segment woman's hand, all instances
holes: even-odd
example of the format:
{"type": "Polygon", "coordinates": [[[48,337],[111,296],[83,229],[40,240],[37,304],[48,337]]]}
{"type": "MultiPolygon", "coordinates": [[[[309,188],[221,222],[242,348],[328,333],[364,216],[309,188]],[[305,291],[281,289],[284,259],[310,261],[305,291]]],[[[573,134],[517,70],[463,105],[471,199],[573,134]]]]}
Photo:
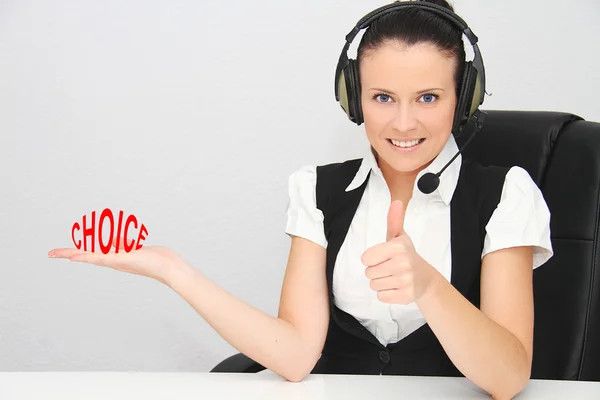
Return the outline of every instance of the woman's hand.
{"type": "MultiPolygon", "coordinates": [[[[182,259],[173,251],[166,247],[158,246],[145,246],[140,249],[127,253],[123,251],[118,253],[113,252],[116,247],[117,239],[113,240],[114,248],[109,253],[105,254],[79,250],[75,248],[59,248],[51,250],[47,256],[51,258],[66,258],[72,261],[84,262],[101,266],[105,266],[116,270],[148,277],[169,285],[169,278],[174,271],[187,263],[182,259]]],[[[123,241],[122,239],[119,248],[123,250],[123,241]]]]}
{"type": "Polygon", "coordinates": [[[384,303],[409,304],[418,300],[432,285],[437,277],[442,276],[417,253],[411,240],[404,230],[404,222],[405,210],[401,201],[393,201],[390,206],[388,217],[387,242],[371,247],[364,252],[361,258],[362,263],[367,266],[365,273],[370,282],[370,287],[377,292],[378,299],[384,303]]]}

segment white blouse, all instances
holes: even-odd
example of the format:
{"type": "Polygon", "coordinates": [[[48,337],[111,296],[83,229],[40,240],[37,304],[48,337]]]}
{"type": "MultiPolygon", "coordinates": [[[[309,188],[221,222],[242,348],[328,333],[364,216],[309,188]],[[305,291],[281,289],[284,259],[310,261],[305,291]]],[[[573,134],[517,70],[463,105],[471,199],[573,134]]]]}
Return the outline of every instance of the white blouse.
{"type": "MultiPolygon", "coordinates": [[[[345,239],[339,251],[334,270],[333,283],[334,302],[338,308],[352,315],[360,322],[384,345],[400,340],[425,324],[425,320],[415,303],[404,305],[383,303],[378,300],[365,275],[366,266],[361,263],[361,256],[365,250],[386,240],[387,216],[392,196],[369,146],[358,171],[346,191],[354,190],[363,184],[370,172],[371,176],[345,239]]],[[[520,167],[512,167],[506,175],[499,204],[493,213],[487,226],[482,258],[489,253],[500,249],[519,246],[534,246],[533,269],[543,264],[553,255],[550,237],[550,213],[540,190],[527,172],[520,167]]],[[[457,184],[462,160],[460,155],[441,175],[439,188],[428,196],[420,192],[415,183],[412,197],[408,204],[405,217],[405,229],[419,254],[449,281],[451,276],[450,203],[457,184]]],[[[289,200],[287,211],[286,233],[307,239],[326,248],[327,242],[324,232],[323,214],[316,206],[316,166],[305,166],[289,176],[289,200]]],[[[454,138],[451,134],[445,147],[428,168],[420,172],[417,178],[428,172],[438,172],[456,153],[458,149],[454,138]]]]}

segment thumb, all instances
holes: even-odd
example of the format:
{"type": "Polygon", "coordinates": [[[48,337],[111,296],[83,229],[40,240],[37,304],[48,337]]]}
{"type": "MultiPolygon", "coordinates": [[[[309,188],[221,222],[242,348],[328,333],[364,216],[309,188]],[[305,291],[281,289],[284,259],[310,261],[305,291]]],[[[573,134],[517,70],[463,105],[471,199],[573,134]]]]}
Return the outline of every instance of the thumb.
{"type": "Polygon", "coordinates": [[[405,211],[403,203],[400,201],[393,201],[390,205],[387,221],[387,236],[386,241],[389,241],[403,234],[404,234],[404,223],[405,211]]]}
{"type": "Polygon", "coordinates": [[[115,233],[112,244],[113,248],[112,247],[111,252],[126,253],[125,248],[125,238],[123,234],[119,236],[115,233]]]}

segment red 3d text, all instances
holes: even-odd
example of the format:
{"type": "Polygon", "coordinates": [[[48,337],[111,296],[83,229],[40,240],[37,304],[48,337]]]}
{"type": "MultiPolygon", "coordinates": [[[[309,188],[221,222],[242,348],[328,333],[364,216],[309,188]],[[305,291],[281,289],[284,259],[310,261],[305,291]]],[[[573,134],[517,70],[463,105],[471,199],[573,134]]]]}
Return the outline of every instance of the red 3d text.
{"type": "MultiPolygon", "coordinates": [[[[91,238],[91,252],[95,252],[95,243],[97,238],[100,249],[103,254],[107,254],[113,246],[113,240],[115,240],[115,229],[117,230],[116,238],[123,238],[123,250],[128,253],[143,247],[141,241],[146,239],[148,232],[145,226],[141,224],[137,237],[137,241],[133,239],[128,240],[129,235],[136,237],[130,234],[131,225],[138,230],[138,219],[133,215],[129,215],[124,221],[124,212],[120,210],[118,216],[118,221],[115,225],[115,217],[109,208],[105,208],[100,215],[98,221],[96,221],[96,211],[91,212],[91,219],[88,220],[86,214],[82,218],[82,222],[83,228],[77,221],[73,224],[71,233],[73,242],[77,249],[81,250],[83,243],[83,251],[88,251],[87,246],[88,238],[91,238]],[[105,242],[102,237],[103,227],[107,222],[110,226],[110,233],[109,237],[105,242]]],[[[115,254],[120,251],[118,241],[115,250],[115,254]]]]}

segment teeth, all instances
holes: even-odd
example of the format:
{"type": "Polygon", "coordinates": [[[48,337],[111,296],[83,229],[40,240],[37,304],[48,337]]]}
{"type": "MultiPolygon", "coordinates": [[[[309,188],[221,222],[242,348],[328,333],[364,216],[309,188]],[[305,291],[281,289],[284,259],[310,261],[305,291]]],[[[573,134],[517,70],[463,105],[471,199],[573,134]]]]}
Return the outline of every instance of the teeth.
{"type": "Polygon", "coordinates": [[[405,148],[411,147],[415,146],[420,143],[421,140],[417,139],[418,140],[408,141],[403,141],[391,140],[391,141],[395,146],[405,148]]]}

